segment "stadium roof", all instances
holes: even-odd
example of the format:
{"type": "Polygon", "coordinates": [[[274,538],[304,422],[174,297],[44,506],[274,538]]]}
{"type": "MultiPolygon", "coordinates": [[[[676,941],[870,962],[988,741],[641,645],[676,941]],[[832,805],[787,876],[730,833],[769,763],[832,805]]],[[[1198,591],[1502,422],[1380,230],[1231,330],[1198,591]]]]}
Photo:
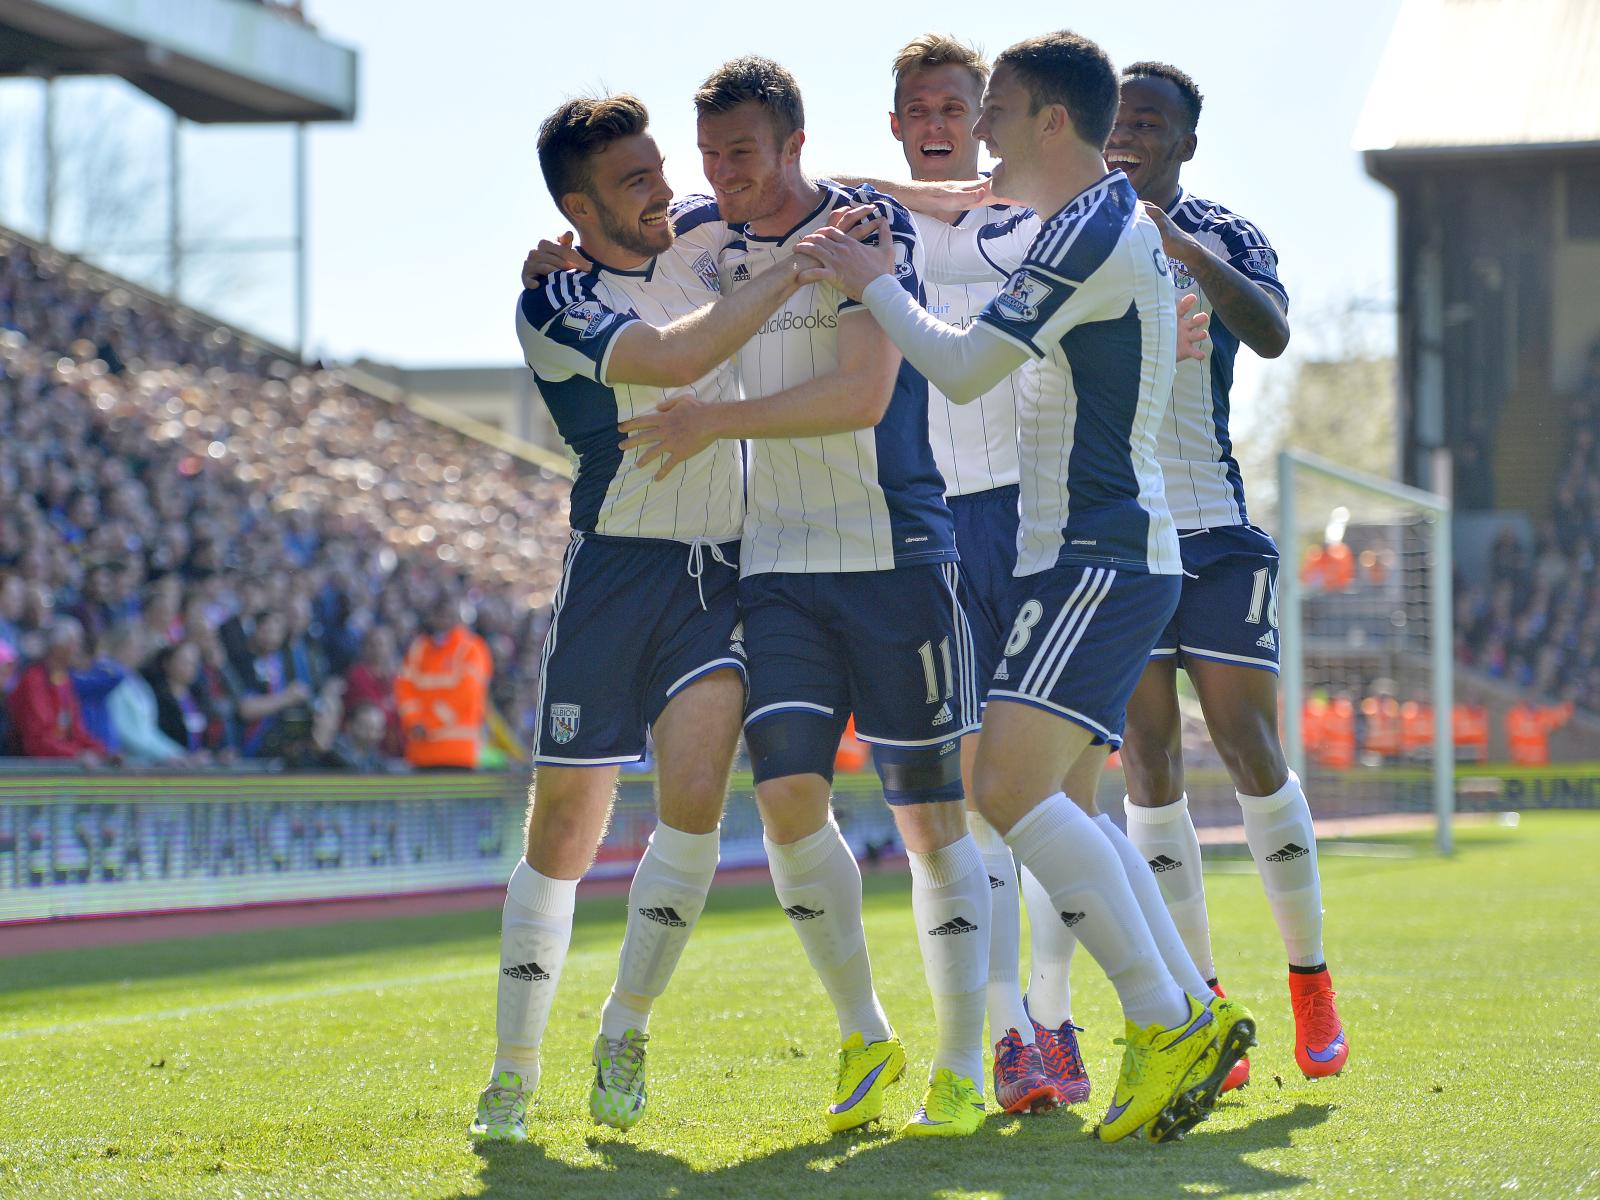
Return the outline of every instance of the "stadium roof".
{"type": "Polygon", "coordinates": [[[0,75],[112,75],[122,77],[186,119],[202,123],[340,121],[353,119],[356,102],[356,52],[329,41],[289,14],[252,0],[0,0],[0,75]]]}
{"type": "Polygon", "coordinates": [[[1369,169],[1390,161],[1450,155],[1600,148],[1600,0],[1404,0],[1356,131],[1355,148],[1366,153],[1369,169]]]}

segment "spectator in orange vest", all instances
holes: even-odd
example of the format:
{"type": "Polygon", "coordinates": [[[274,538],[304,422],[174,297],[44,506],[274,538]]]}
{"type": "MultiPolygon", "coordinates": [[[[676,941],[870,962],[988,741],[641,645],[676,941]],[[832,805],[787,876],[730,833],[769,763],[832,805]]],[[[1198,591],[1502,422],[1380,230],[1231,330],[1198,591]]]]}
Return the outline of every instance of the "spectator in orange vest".
{"type": "Polygon", "coordinates": [[[1309,696],[1304,703],[1302,713],[1302,740],[1305,751],[1313,761],[1321,761],[1325,735],[1325,725],[1330,703],[1325,694],[1318,692],[1309,696]]]}
{"type": "Polygon", "coordinates": [[[1334,542],[1327,546],[1325,552],[1324,577],[1326,590],[1337,592],[1347,591],[1354,584],[1356,569],[1355,559],[1348,545],[1342,542],[1334,542]]]}
{"type": "Polygon", "coordinates": [[[492,664],[487,644],[462,623],[459,600],[447,593],[423,616],[423,632],[412,642],[394,685],[399,716],[406,731],[405,757],[413,767],[470,769],[478,767],[492,664]]]}
{"type": "Polygon", "coordinates": [[[1434,709],[1425,699],[1415,697],[1401,704],[1400,711],[1402,752],[1406,758],[1414,762],[1430,759],[1434,736],[1434,709]]]}
{"type": "Polygon", "coordinates": [[[1346,769],[1354,766],[1356,750],[1356,711],[1354,703],[1348,694],[1341,694],[1330,703],[1322,722],[1322,744],[1321,765],[1337,769],[1346,769]]]}
{"type": "Polygon", "coordinates": [[[1518,765],[1544,766],[1549,763],[1549,734],[1564,725],[1571,715],[1572,705],[1537,705],[1525,696],[1506,713],[1506,728],[1512,762],[1518,765]]]}
{"type": "Polygon", "coordinates": [[[1483,763],[1488,761],[1490,725],[1488,710],[1483,704],[1459,703],[1452,708],[1452,734],[1458,760],[1483,763]]]}
{"type": "Polygon", "coordinates": [[[1361,704],[1363,723],[1362,749],[1366,754],[1388,761],[1396,760],[1402,752],[1402,725],[1400,705],[1392,692],[1392,686],[1386,681],[1379,681],[1374,687],[1374,693],[1363,700],[1361,704]]]}
{"type": "Polygon", "coordinates": [[[1307,548],[1303,556],[1300,571],[1301,580],[1310,591],[1317,592],[1326,590],[1326,574],[1327,558],[1324,545],[1318,544],[1307,548]]]}

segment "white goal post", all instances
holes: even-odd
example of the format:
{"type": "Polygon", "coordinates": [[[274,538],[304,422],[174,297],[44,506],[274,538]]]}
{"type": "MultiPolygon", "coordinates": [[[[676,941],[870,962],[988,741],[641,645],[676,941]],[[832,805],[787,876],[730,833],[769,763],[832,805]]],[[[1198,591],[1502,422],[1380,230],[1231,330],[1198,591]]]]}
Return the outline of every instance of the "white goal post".
{"type": "Polygon", "coordinates": [[[1433,709],[1432,798],[1438,848],[1447,853],[1453,849],[1452,819],[1455,807],[1455,750],[1451,720],[1454,697],[1451,508],[1447,497],[1348,468],[1304,450],[1285,450],[1279,454],[1280,603],[1282,619],[1281,689],[1283,697],[1284,747],[1291,768],[1304,778],[1308,767],[1303,717],[1307,695],[1305,668],[1307,648],[1305,617],[1307,592],[1299,570],[1309,522],[1320,526],[1324,517],[1302,510],[1302,491],[1311,482],[1410,509],[1427,519],[1427,658],[1433,709]]]}

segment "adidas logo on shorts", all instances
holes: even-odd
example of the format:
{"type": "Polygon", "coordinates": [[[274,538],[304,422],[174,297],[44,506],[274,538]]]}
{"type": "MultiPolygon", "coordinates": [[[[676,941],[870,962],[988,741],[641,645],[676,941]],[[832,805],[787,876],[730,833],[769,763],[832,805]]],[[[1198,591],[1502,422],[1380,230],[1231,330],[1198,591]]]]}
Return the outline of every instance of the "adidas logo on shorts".
{"type": "Polygon", "coordinates": [[[933,718],[931,723],[933,727],[938,727],[950,723],[953,719],[953,715],[948,703],[943,703],[933,718]]]}
{"type": "Polygon", "coordinates": [[[1256,640],[1256,646],[1266,650],[1276,652],[1277,648],[1276,636],[1273,630],[1269,629],[1261,637],[1256,640]]]}
{"type": "Polygon", "coordinates": [[[962,917],[959,916],[928,931],[929,935],[938,936],[958,935],[977,931],[978,926],[962,917]]]}
{"type": "Polygon", "coordinates": [[[1007,659],[1002,659],[996,669],[992,677],[995,681],[1009,681],[1010,678],[1007,659]]]}
{"type": "Polygon", "coordinates": [[[1069,928],[1074,926],[1080,922],[1087,915],[1082,912],[1072,912],[1062,911],[1059,915],[1064,924],[1069,928]]]}
{"type": "Polygon", "coordinates": [[[502,975],[528,982],[549,980],[550,976],[548,972],[543,970],[535,961],[520,965],[503,967],[502,975]]]}
{"type": "Polygon", "coordinates": [[[637,910],[641,916],[666,926],[678,928],[686,927],[686,923],[672,907],[642,907],[637,910]]]}
{"type": "Polygon", "coordinates": [[[992,890],[1002,888],[1005,882],[1001,879],[992,875],[988,876],[990,886],[992,890]]]}

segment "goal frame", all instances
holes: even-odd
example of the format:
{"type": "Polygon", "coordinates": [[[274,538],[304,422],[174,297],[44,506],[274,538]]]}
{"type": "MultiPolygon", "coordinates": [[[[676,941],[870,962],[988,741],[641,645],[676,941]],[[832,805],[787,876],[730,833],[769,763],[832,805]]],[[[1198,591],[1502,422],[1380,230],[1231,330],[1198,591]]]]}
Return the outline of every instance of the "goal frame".
{"type": "Polygon", "coordinates": [[[1283,648],[1280,675],[1283,698],[1284,748],[1290,767],[1304,778],[1306,771],[1303,719],[1305,690],[1303,627],[1304,588],[1298,572],[1298,510],[1297,481],[1306,476],[1315,476],[1418,509],[1434,517],[1430,548],[1433,569],[1429,581],[1431,686],[1434,699],[1433,792],[1437,848],[1443,853],[1452,853],[1456,769],[1452,723],[1454,692],[1452,575],[1452,506],[1447,497],[1346,467],[1306,450],[1286,449],[1278,457],[1280,551],[1286,556],[1280,567],[1279,592],[1283,648]]]}

